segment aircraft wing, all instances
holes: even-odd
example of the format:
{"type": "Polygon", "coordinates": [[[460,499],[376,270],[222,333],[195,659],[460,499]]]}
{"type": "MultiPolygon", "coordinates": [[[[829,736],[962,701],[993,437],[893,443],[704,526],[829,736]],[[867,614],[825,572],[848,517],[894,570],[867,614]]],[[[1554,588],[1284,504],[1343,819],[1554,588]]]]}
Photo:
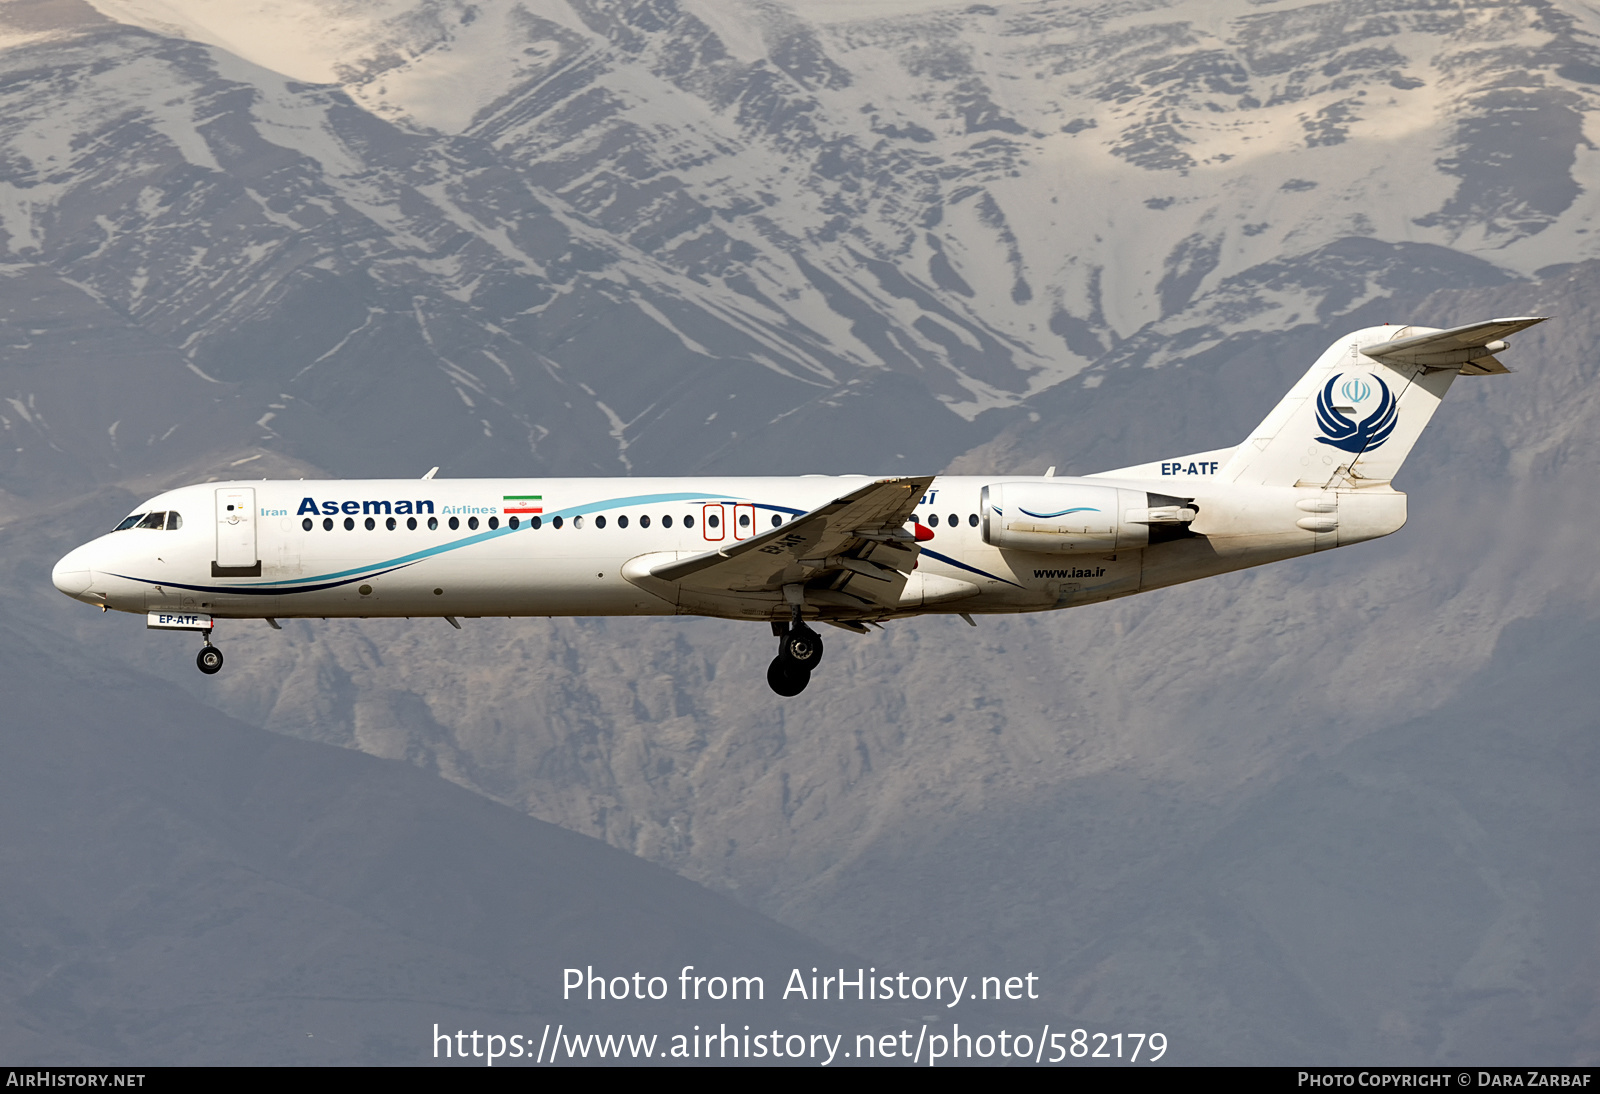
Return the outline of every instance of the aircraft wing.
{"type": "Polygon", "coordinates": [[[913,534],[903,528],[935,477],[886,478],[866,485],[778,527],[741,542],[654,567],[649,572],[653,578],[712,593],[773,592],[792,584],[805,584],[807,600],[845,605],[891,607],[897,604],[920,550],[913,534]]]}
{"type": "Polygon", "coordinates": [[[1430,332],[1361,347],[1361,352],[1370,357],[1390,363],[1416,364],[1431,368],[1455,368],[1465,374],[1478,375],[1510,372],[1492,355],[1507,348],[1504,338],[1544,321],[1547,317],[1516,317],[1489,320],[1454,328],[1430,332]]]}

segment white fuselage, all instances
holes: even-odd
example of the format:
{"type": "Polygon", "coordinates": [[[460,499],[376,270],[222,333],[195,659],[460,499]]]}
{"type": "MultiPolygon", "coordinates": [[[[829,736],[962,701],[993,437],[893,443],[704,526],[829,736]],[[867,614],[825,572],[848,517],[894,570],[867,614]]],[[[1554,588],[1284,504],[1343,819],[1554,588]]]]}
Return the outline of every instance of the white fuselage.
{"type": "MultiPolygon", "coordinates": [[[[57,587],[77,599],[121,611],[193,611],[219,618],[652,615],[700,614],[749,619],[786,619],[788,609],[776,591],[727,589],[717,596],[687,597],[639,578],[630,561],[684,558],[732,545],[811,511],[871,480],[863,476],[775,478],[320,480],[207,483],[169,491],[144,503],[138,513],[172,513],[160,529],[134,526],[99,537],[62,558],[53,575],[57,587]]],[[[881,619],[932,612],[992,613],[1046,610],[1113,598],[1386,534],[1404,523],[1404,496],[1390,490],[1357,492],[1243,485],[1198,476],[1147,478],[1041,479],[1022,475],[936,478],[916,509],[921,551],[915,576],[894,607],[856,610],[825,606],[809,613],[821,618],[881,619]],[[1193,498],[1200,515],[1181,538],[1133,549],[1012,550],[992,545],[983,509],[984,487],[1021,483],[1080,484],[1193,498]]]]}
{"type": "Polygon", "coordinates": [[[1438,329],[1386,326],[1354,331],[1332,344],[1248,436],[1235,446],[1083,476],[986,476],[405,480],[316,480],[207,483],[153,497],[113,531],[67,554],[53,569],[53,583],[65,594],[108,610],[148,613],[148,627],[202,632],[199,671],[215,674],[224,661],[209,632],[219,618],[372,617],[695,615],[768,621],[779,644],[766,681],[782,697],[801,693],[825,647],[811,620],[861,632],[884,620],[929,613],[973,614],[1040,611],[1093,603],[1388,535],[1406,523],[1406,497],[1392,488],[1393,478],[1458,374],[1503,374],[1504,339],[1544,320],[1519,316],[1438,329]]]}

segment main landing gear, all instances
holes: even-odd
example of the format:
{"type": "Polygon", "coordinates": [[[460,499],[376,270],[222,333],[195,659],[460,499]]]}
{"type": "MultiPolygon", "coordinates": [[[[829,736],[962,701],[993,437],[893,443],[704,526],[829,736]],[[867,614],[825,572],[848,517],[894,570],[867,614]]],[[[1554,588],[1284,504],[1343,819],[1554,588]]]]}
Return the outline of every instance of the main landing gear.
{"type": "Polygon", "coordinates": [[[203,635],[204,645],[196,657],[197,666],[202,673],[209,675],[217,673],[222,667],[224,659],[220,650],[211,644],[209,633],[203,635]]]}
{"type": "Polygon", "coordinates": [[[803,691],[809,682],[811,673],[820,662],[824,649],[821,637],[800,619],[797,609],[794,620],[788,624],[774,624],[775,629],[782,628],[779,634],[779,652],[770,664],[767,673],[768,685],[780,696],[791,697],[803,691]]]}

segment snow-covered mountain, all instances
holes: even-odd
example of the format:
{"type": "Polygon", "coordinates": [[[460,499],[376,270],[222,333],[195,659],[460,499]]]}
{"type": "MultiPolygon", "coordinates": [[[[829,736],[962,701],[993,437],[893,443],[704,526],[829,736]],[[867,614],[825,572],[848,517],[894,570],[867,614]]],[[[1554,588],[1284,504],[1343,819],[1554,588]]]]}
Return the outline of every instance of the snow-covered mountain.
{"type": "Polygon", "coordinates": [[[693,274],[718,276],[716,255],[757,263],[783,284],[798,280],[783,256],[799,240],[819,249],[826,269],[858,277],[851,243],[933,288],[956,292],[986,321],[1024,342],[1062,312],[1110,338],[1122,338],[1244,270],[1353,236],[1445,245],[1523,272],[1594,253],[1568,238],[1590,226],[1596,207],[1577,182],[1594,154],[1583,128],[1600,76],[1596,13],[1580,4],[1181,3],[1031,4],[688,2],[381,3],[325,5],[99,0],[108,15],[215,43],[281,73],[340,85],[371,111],[401,121],[486,138],[576,209],[693,274]]]}
{"type": "Polygon", "coordinates": [[[167,343],[237,415],[237,438],[285,444],[325,467],[379,472],[422,445],[453,470],[922,469],[992,432],[967,425],[1096,366],[1178,363],[1240,332],[1323,322],[1397,290],[1486,283],[1590,256],[1592,145],[1585,132],[1600,75],[1591,10],[1576,4],[1013,4],[1009,5],[570,2],[273,4],[179,0],[12,3],[1,116],[0,230],[12,268],[43,266],[167,343]],[[808,445],[810,427],[845,407],[853,423],[839,444],[808,445]]]}

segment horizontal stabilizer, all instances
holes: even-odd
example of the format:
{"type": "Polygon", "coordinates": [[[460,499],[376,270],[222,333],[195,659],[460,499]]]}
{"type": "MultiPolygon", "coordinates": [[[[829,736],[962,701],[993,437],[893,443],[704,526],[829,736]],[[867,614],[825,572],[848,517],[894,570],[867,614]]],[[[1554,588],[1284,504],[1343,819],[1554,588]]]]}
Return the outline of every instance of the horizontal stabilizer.
{"type": "Polygon", "coordinates": [[[1360,347],[1362,354],[1388,364],[1421,366],[1427,369],[1451,369],[1469,375],[1483,375],[1510,371],[1493,356],[1506,348],[1505,338],[1544,321],[1549,317],[1515,317],[1489,320],[1444,330],[1410,327],[1399,328],[1395,333],[1398,337],[1360,347]]]}

